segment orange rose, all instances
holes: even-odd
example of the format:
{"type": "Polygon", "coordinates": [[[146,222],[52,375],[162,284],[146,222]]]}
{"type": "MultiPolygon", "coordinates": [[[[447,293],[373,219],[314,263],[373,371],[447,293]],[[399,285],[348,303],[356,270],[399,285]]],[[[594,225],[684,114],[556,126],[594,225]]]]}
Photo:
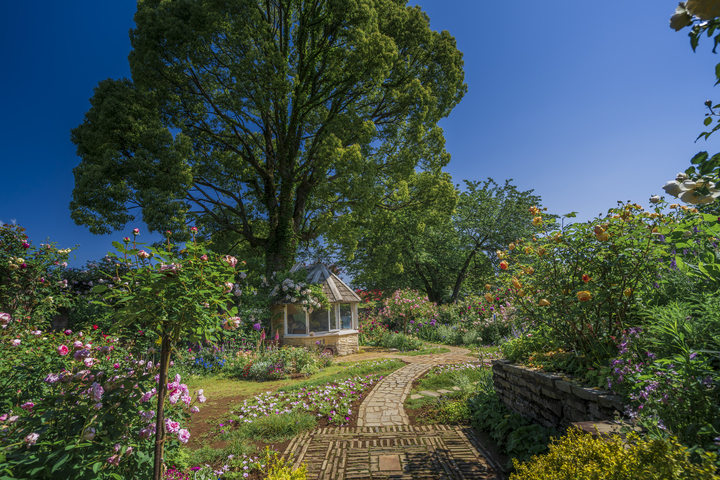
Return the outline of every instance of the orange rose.
{"type": "Polygon", "coordinates": [[[588,301],[592,299],[592,296],[590,292],[586,291],[581,291],[577,293],[578,300],[581,302],[585,302],[588,301]]]}
{"type": "Polygon", "coordinates": [[[543,221],[542,217],[538,216],[537,216],[533,218],[532,223],[537,226],[542,225],[543,221]]]}
{"type": "Polygon", "coordinates": [[[491,285],[487,284],[486,283],[485,287],[488,291],[489,290],[492,288],[491,285]]]}
{"type": "Polygon", "coordinates": [[[630,288],[626,288],[623,293],[625,295],[623,296],[629,297],[633,295],[633,290],[630,288]]]}
{"type": "Polygon", "coordinates": [[[514,243],[510,243],[509,245],[509,249],[512,250],[516,249],[515,248],[515,244],[514,243]]]}
{"type": "Polygon", "coordinates": [[[514,278],[512,280],[513,286],[517,289],[521,289],[522,287],[522,286],[518,279],[514,278]]]}
{"type": "Polygon", "coordinates": [[[501,261],[500,263],[500,267],[502,270],[506,270],[508,267],[508,263],[505,261],[501,261]]]}
{"type": "Polygon", "coordinates": [[[609,235],[606,233],[603,233],[596,235],[597,240],[602,241],[606,241],[609,239],[609,235]]]}
{"type": "Polygon", "coordinates": [[[492,295],[489,293],[485,293],[485,295],[484,296],[487,302],[492,303],[494,299],[492,295]]]}
{"type": "Polygon", "coordinates": [[[550,304],[550,302],[549,301],[545,299],[541,299],[538,304],[540,305],[538,306],[549,306],[550,304]]]}
{"type": "Polygon", "coordinates": [[[543,256],[546,252],[546,249],[542,247],[541,246],[538,250],[538,254],[539,256],[543,256]]]}
{"type": "Polygon", "coordinates": [[[584,283],[588,283],[590,281],[590,277],[586,274],[583,274],[582,276],[582,280],[584,283]]]}

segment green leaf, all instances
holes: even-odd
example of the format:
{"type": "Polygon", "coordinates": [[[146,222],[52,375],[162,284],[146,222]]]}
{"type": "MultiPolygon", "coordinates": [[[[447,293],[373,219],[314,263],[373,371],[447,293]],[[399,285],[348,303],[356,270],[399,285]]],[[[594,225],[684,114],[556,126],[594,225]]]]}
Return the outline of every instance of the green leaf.
{"type": "Polygon", "coordinates": [[[708,159],[709,154],[705,151],[703,151],[703,152],[700,152],[694,156],[691,160],[691,163],[696,165],[701,163],[708,159]]]}
{"type": "Polygon", "coordinates": [[[712,123],[712,118],[713,117],[709,116],[705,118],[704,122],[703,122],[706,127],[712,123]]]}
{"type": "Polygon", "coordinates": [[[68,459],[71,456],[72,452],[67,452],[58,462],[57,461],[50,472],[54,472],[62,466],[68,459]]]}
{"type": "Polygon", "coordinates": [[[97,473],[100,469],[102,466],[102,462],[99,461],[92,465],[92,467],[93,473],[97,473]]]}

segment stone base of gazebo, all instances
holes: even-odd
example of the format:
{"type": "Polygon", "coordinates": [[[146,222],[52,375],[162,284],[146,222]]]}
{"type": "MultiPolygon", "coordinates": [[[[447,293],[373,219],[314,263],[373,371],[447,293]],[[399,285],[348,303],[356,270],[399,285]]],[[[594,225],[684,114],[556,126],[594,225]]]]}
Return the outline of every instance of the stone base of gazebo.
{"type": "Polygon", "coordinates": [[[298,346],[312,348],[317,348],[323,351],[328,351],[332,350],[333,355],[346,355],[358,353],[359,349],[358,336],[358,331],[344,331],[325,333],[319,333],[313,336],[305,335],[289,335],[281,336],[281,343],[284,345],[298,346]]]}

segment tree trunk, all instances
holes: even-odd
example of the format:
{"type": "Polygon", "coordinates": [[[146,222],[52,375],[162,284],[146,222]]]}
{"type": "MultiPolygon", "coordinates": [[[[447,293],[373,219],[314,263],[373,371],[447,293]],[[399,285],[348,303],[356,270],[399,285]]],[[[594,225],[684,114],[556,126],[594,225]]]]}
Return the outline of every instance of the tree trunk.
{"type": "Polygon", "coordinates": [[[289,269],[293,266],[295,259],[297,247],[297,237],[293,228],[294,223],[290,214],[281,215],[274,232],[271,233],[265,255],[266,265],[266,273],[269,279],[273,272],[289,269]]]}
{"type": "Polygon", "coordinates": [[[157,413],[155,437],[154,468],[153,480],[162,480],[163,470],[163,460],[164,444],[166,437],[166,433],[164,423],[164,404],[166,396],[167,386],[167,374],[169,366],[170,352],[170,336],[166,333],[162,336],[161,353],[161,357],[158,387],[158,394],[157,413]]]}
{"type": "Polygon", "coordinates": [[[467,270],[472,260],[477,253],[477,246],[466,260],[461,270],[458,274],[451,298],[451,303],[456,303],[458,295],[467,272],[467,270]]]}

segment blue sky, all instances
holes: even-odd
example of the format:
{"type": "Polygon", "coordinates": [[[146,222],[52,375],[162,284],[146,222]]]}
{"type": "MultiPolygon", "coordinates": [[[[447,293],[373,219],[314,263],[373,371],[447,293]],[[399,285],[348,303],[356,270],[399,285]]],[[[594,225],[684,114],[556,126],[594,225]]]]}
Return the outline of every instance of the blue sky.
{"type": "MultiPolygon", "coordinates": [[[[720,100],[720,91],[714,88],[714,68],[720,57],[711,53],[711,41],[702,41],[697,53],[692,53],[686,31],[676,33],[667,26],[677,2],[642,0],[613,5],[606,2],[557,1],[550,3],[534,0],[512,1],[512,10],[502,11],[502,3],[479,0],[423,0],[416,2],[429,14],[432,28],[451,32],[464,56],[468,95],[442,124],[452,161],[447,169],[456,181],[512,178],[521,189],[534,189],[552,213],[578,212],[583,221],[606,211],[618,200],[632,200],[647,206],[649,195],[662,193],[661,186],[689,165],[689,159],[701,149],[717,153],[719,136],[693,143],[703,128],[704,100],[720,100]]],[[[0,221],[21,223],[36,244],[49,238],[64,248],[80,244],[73,266],[103,256],[111,247],[110,242],[138,226],[149,240],[143,225],[127,225],[127,231],[104,237],[95,236],[71,221],[68,207],[73,186],[72,170],[79,162],[70,139],[70,130],[81,123],[95,85],[104,78],[129,76],[127,57],[130,50],[128,35],[135,9],[133,1],[83,2],[10,2],[0,19],[0,57],[3,61],[0,89],[3,93],[0,126],[0,221]]]]}

